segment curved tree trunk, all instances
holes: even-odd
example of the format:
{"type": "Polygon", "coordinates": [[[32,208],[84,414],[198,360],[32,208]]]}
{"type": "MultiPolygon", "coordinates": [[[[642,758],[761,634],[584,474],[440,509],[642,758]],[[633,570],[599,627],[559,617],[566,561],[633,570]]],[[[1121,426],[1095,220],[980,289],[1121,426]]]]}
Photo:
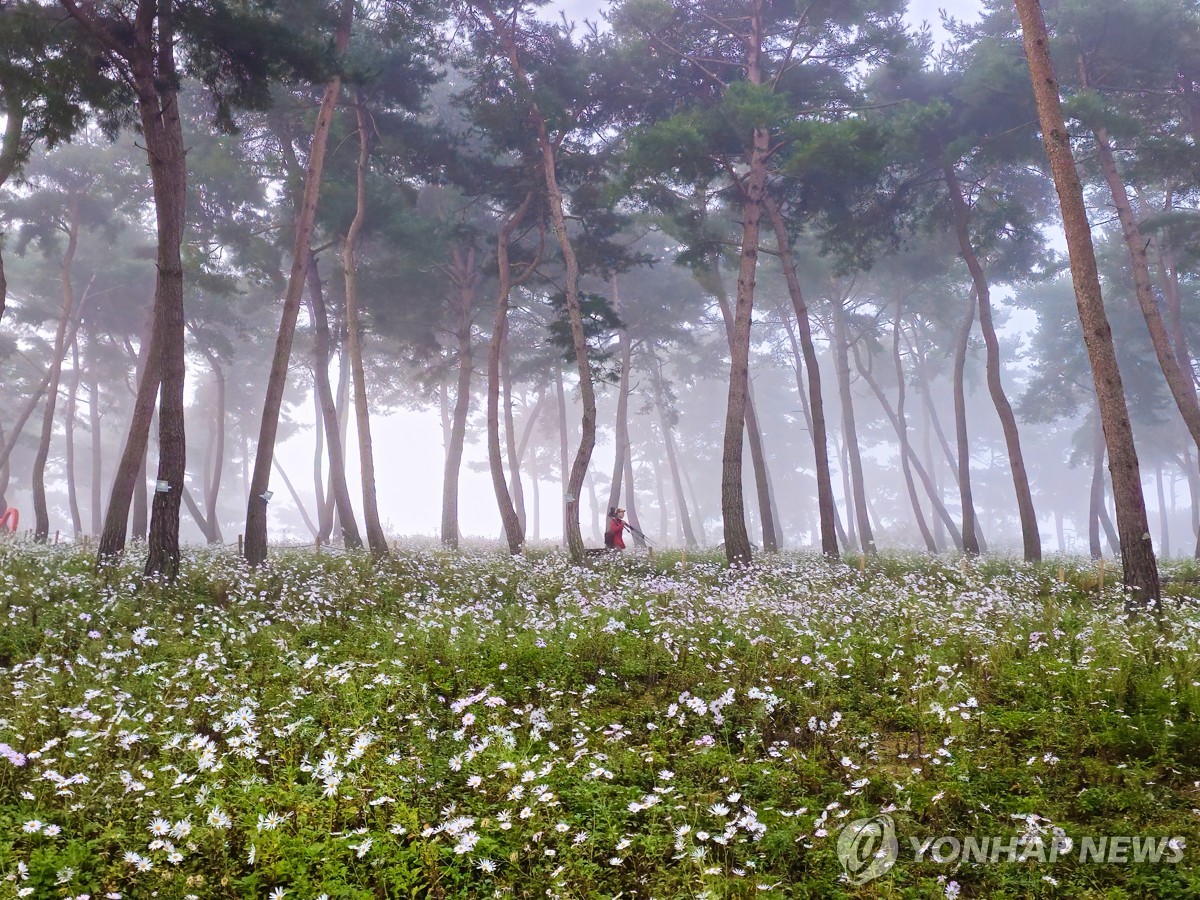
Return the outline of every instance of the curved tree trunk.
{"type": "MultiPolygon", "coordinates": [[[[296,222],[290,273],[284,299],[283,310],[268,381],[247,505],[244,553],[251,566],[260,565],[267,557],[267,496],[280,414],[287,378],[300,301],[304,285],[329,133],[336,102],[341,91],[341,76],[333,75],[326,86],[314,128],[305,179],[304,192],[296,222]]],[[[334,42],[337,55],[343,55],[349,40],[354,11],[354,0],[342,0],[334,42]]]]}
{"type": "Polygon", "coordinates": [[[224,544],[217,511],[217,506],[223,474],[226,438],[226,378],[219,359],[208,347],[201,345],[201,351],[210,365],[215,386],[213,430],[210,437],[209,454],[212,458],[211,469],[207,463],[204,469],[205,479],[203,484],[204,490],[205,516],[209,525],[208,541],[214,544],[224,544]]]}
{"type": "Polygon", "coordinates": [[[369,145],[366,117],[362,96],[356,92],[355,108],[360,150],[356,167],[357,185],[357,199],[356,212],[344,240],[342,258],[345,283],[348,348],[352,370],[363,501],[363,511],[368,543],[372,556],[381,560],[389,555],[387,540],[379,518],[370,416],[361,341],[361,324],[358,305],[356,247],[365,216],[366,198],[366,174],[368,165],[369,145]]]}
{"type": "Polygon", "coordinates": [[[796,320],[808,383],[808,405],[816,474],[822,553],[833,560],[839,556],[836,528],[836,511],[828,453],[828,439],[818,358],[812,336],[811,322],[800,286],[783,216],[774,200],[767,195],[764,204],[775,233],[777,246],[796,320]]]}
{"type": "MultiPolygon", "coordinates": [[[[569,475],[569,454],[567,424],[567,412],[562,370],[556,368],[555,379],[558,419],[560,473],[560,500],[565,497],[569,475]]],[[[567,531],[565,513],[561,522],[563,542],[565,546],[567,531]]]]}
{"type": "Polygon", "coordinates": [[[845,323],[844,299],[835,285],[831,293],[834,350],[837,368],[842,408],[843,430],[843,441],[848,458],[857,524],[857,529],[863,552],[872,556],[877,554],[867,506],[865,483],[857,434],[850,381],[849,346],[845,323]]]}
{"type": "Polygon", "coordinates": [[[473,369],[472,324],[471,313],[480,277],[476,264],[476,248],[457,246],[452,250],[452,260],[449,271],[454,290],[452,297],[455,316],[455,333],[457,341],[457,379],[455,399],[446,451],[442,502],[441,543],[448,549],[458,549],[460,537],[458,515],[459,484],[470,403],[471,378],[473,369]]]}
{"type": "Polygon", "coordinates": [[[981,551],[978,536],[979,527],[974,506],[970,475],[970,460],[969,437],[966,418],[966,406],[964,377],[969,339],[974,319],[977,291],[973,288],[968,302],[967,313],[959,332],[955,350],[953,377],[953,392],[958,455],[956,460],[957,472],[962,509],[962,532],[964,553],[977,556],[981,551]]]}
{"type": "Polygon", "coordinates": [[[1161,613],[1161,589],[1156,559],[1149,531],[1138,460],[1112,334],[1105,310],[1083,194],[1061,108],[1061,100],[1049,49],[1049,40],[1039,0],[1016,0],[1043,138],[1060,203],[1070,259],[1079,316],[1090,361],[1108,450],[1122,553],[1124,583],[1137,605],[1151,603],[1161,613]]]}
{"type": "MultiPolygon", "coordinates": [[[[39,445],[35,457],[31,479],[35,520],[34,537],[36,541],[46,542],[50,530],[45,486],[45,470],[51,441],[62,367],[68,345],[67,333],[75,302],[70,270],[77,246],[79,223],[79,199],[76,195],[71,201],[67,224],[68,243],[60,264],[60,276],[62,295],[62,311],[56,331],[49,372],[50,378],[46,394],[39,445]]],[[[69,345],[74,346],[73,335],[69,345]]]]}
{"type": "Polygon", "coordinates": [[[489,347],[487,389],[487,440],[491,476],[509,552],[515,556],[523,550],[524,534],[512,500],[505,474],[501,452],[500,431],[501,357],[507,329],[509,304],[513,279],[509,257],[509,245],[515,230],[529,209],[534,195],[530,190],[520,206],[500,227],[497,242],[498,291],[495,317],[489,347]]]}
{"type": "MultiPolygon", "coordinates": [[[[329,378],[330,346],[331,342],[327,307],[319,275],[318,262],[315,256],[310,256],[308,272],[311,317],[314,329],[314,372],[315,390],[321,409],[321,421],[329,462],[329,485],[326,494],[326,503],[332,503],[336,510],[344,547],[350,550],[362,548],[362,542],[352,507],[345,466],[343,434],[341,424],[343,417],[335,401],[329,378]]],[[[318,538],[328,541],[333,525],[333,516],[330,510],[323,514],[319,512],[319,518],[329,525],[330,531],[324,531],[324,524],[318,525],[318,538]]],[[[339,394],[348,391],[347,367],[343,365],[339,374],[339,394]]]]}
{"type": "Polygon", "coordinates": [[[992,318],[989,287],[984,271],[971,243],[969,231],[969,212],[956,174],[952,165],[947,163],[943,170],[954,215],[955,229],[963,257],[971,274],[979,307],[980,324],[986,348],[986,374],[990,394],[1000,420],[1008,454],[1022,531],[1025,562],[1038,562],[1042,557],[1040,534],[1015,416],[1002,384],[999,344],[992,318]]]}
{"type": "Polygon", "coordinates": [[[937,545],[923,515],[913,478],[910,459],[916,459],[909,437],[905,411],[906,393],[906,379],[900,347],[900,325],[902,305],[899,301],[893,323],[893,358],[897,380],[897,402],[896,415],[901,446],[902,468],[917,524],[929,552],[937,553],[937,545]]]}

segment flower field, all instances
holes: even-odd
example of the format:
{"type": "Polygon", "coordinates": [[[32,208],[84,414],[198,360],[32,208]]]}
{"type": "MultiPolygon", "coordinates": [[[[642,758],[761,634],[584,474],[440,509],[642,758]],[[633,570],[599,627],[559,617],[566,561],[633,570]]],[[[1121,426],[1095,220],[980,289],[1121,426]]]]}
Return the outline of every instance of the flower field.
{"type": "Polygon", "coordinates": [[[555,553],[514,559],[492,552],[401,551],[387,563],[312,551],[281,553],[256,573],[231,554],[192,552],[176,585],[140,584],[137,559],[102,581],[81,553],[4,545],[0,555],[0,897],[71,898],[744,897],[1196,897],[1200,886],[1200,615],[1185,578],[1173,584],[1163,620],[1125,618],[1120,596],[1080,560],[1030,567],[1009,562],[885,558],[860,569],[788,554],[736,571],[708,558],[628,555],[580,570],[555,553]],[[860,885],[843,871],[837,837],[848,821],[882,815],[896,822],[900,857],[888,873],[860,885]],[[1088,861],[1073,850],[1087,835],[1170,838],[1167,859],[1088,861]],[[935,858],[925,838],[1012,837],[1026,859],[935,858]]]}

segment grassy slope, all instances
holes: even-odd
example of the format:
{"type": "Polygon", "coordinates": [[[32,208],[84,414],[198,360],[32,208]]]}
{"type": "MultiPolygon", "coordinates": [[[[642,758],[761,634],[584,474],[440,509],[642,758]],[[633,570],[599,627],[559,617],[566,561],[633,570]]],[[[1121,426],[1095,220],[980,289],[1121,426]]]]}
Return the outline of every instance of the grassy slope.
{"type": "Polygon", "coordinates": [[[138,586],[133,563],[104,587],[81,555],[0,548],[0,803],[0,878],[0,896],[60,897],[118,892],[125,897],[289,897],[528,896],[611,897],[940,897],[959,888],[963,897],[1187,897],[1200,895],[1197,781],[1200,777],[1200,615],[1188,599],[1172,600],[1164,627],[1125,620],[1115,591],[1096,596],[1093,576],[1069,563],[1062,584],[1056,568],[887,557],[865,571],[787,555],[750,570],[730,571],[711,559],[629,556],[581,571],[553,555],[526,559],[410,550],[378,570],[365,558],[293,553],[250,575],[231,555],[192,554],[176,587],[138,586]],[[908,837],[1054,835],[1057,826],[1068,835],[1182,836],[1190,844],[1180,864],[1079,865],[1076,851],[1052,864],[943,865],[914,861],[908,837]],[[842,824],[883,811],[895,819],[902,849],[897,868],[862,887],[846,883],[835,850],[842,824]]]}

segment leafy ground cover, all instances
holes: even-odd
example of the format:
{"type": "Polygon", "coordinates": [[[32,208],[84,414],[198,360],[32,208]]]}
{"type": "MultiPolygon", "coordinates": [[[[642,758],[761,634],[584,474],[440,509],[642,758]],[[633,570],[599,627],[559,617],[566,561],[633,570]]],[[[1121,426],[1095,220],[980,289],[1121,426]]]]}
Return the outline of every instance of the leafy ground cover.
{"type": "Polygon", "coordinates": [[[1091,564],[1066,559],[1035,568],[1010,562],[888,557],[865,568],[787,554],[738,571],[709,558],[625,555],[581,570],[554,553],[515,559],[482,550],[452,555],[416,548],[378,566],[365,557],[293,552],[252,573],[232,554],[192,552],[176,585],[140,584],[135,559],[104,583],[74,551],[0,547],[0,898],[413,897],[1193,897],[1200,894],[1193,853],[1200,853],[1200,610],[1180,580],[1160,625],[1149,616],[1127,619],[1115,588],[1099,591],[1091,564]],[[844,873],[836,848],[846,822],[881,814],[895,821],[900,856],[890,872],[859,886],[844,873]],[[1078,846],[1093,835],[1173,839],[1160,860],[1079,861],[1078,846]],[[973,836],[1014,840],[1026,859],[951,856],[948,848],[973,836]],[[942,859],[914,847],[942,837],[942,859]]]}

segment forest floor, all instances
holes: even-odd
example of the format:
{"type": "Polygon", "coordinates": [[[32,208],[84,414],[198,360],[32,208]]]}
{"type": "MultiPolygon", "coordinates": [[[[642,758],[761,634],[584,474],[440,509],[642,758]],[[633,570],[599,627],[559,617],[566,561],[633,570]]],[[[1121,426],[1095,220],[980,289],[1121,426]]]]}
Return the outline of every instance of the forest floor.
{"type": "Polygon", "coordinates": [[[288,551],[252,573],[231,553],[190,551],[176,585],[140,584],[136,558],[103,582],[76,550],[0,545],[0,898],[714,897],[1198,897],[1200,885],[1200,606],[1195,585],[1177,581],[1162,620],[1126,617],[1117,588],[1098,589],[1091,561],[1065,559],[1034,567],[1007,561],[887,556],[860,568],[786,554],[734,571],[712,556],[626,555],[574,569],[556,552],[515,559],[494,552],[405,550],[378,566],[364,556],[288,551]]]}

